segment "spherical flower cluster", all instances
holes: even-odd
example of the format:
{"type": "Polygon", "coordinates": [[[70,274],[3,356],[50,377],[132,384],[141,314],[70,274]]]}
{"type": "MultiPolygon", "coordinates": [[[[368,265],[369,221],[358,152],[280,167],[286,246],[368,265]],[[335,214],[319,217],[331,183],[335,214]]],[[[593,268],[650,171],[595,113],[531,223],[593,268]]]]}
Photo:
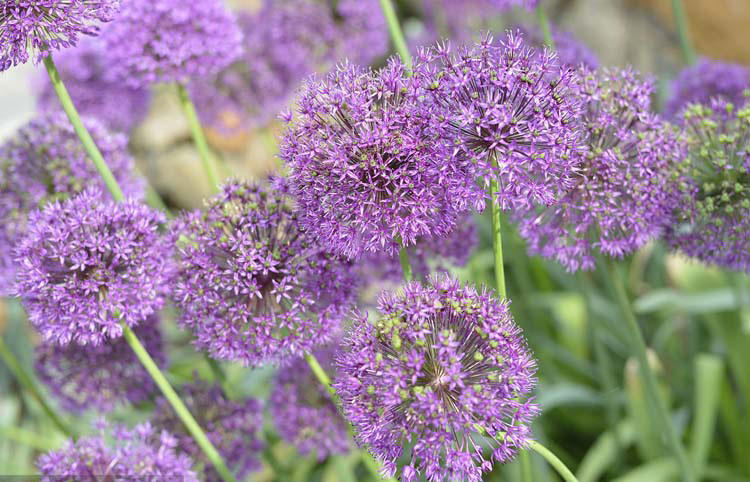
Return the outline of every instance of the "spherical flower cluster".
{"type": "Polygon", "coordinates": [[[580,166],[576,182],[557,204],[537,210],[532,209],[517,213],[520,234],[527,240],[530,252],[557,260],[570,271],[594,269],[594,250],[615,257],[621,257],[636,250],[650,240],[661,234],[676,196],[677,163],[684,155],[684,143],[675,129],[649,112],[653,84],[643,80],[632,70],[604,70],[596,72],[581,71],[583,83],[580,94],[585,104],[585,113],[581,124],[586,150],[574,155],[580,166]]]}
{"type": "Polygon", "coordinates": [[[328,8],[308,0],[280,2],[276,0],[266,0],[258,13],[238,13],[237,21],[244,35],[243,53],[239,59],[214,76],[196,79],[191,85],[198,110],[203,120],[213,127],[226,131],[250,128],[274,119],[303,79],[325,63],[330,50],[330,45],[320,46],[321,42],[330,44],[335,29],[328,8]]]}
{"type": "MultiPolygon", "coordinates": [[[[461,219],[453,230],[444,237],[431,237],[427,236],[418,238],[415,245],[408,247],[409,260],[415,276],[423,278],[428,276],[433,268],[438,271],[447,271],[452,267],[460,267],[466,265],[471,254],[478,244],[478,237],[476,225],[471,215],[467,214],[461,219]]],[[[387,255],[383,253],[367,253],[359,264],[363,277],[373,282],[389,281],[394,282],[400,282],[403,278],[402,266],[398,254],[392,255],[387,255]]]]}
{"type": "Polygon", "coordinates": [[[109,61],[108,65],[114,76],[134,87],[140,87],[159,82],[184,82],[188,79],[214,74],[238,58],[242,50],[242,34],[233,16],[224,6],[221,0],[184,1],[180,0],[129,0],[124,2],[121,12],[101,37],[106,41],[109,61]]]}
{"type": "Polygon", "coordinates": [[[745,101],[745,93],[750,87],[750,68],[744,65],[728,63],[706,59],[701,59],[695,64],[687,67],[679,73],[671,83],[671,95],[664,108],[664,115],[670,119],[681,120],[681,111],[690,104],[695,103],[707,104],[714,97],[722,98],[736,105],[742,105],[745,101]]]}
{"type": "Polygon", "coordinates": [[[298,215],[285,181],[277,178],[270,187],[233,181],[225,185],[220,194],[209,201],[205,210],[187,215],[175,226],[182,238],[179,254],[179,271],[173,295],[180,312],[179,322],[194,332],[196,345],[216,358],[238,361],[246,365],[274,361],[300,355],[329,340],[337,329],[352,300],[356,290],[354,274],[349,265],[321,250],[299,226],[298,215]]]}
{"type": "Polygon", "coordinates": [[[186,456],[175,453],[176,440],[169,432],[156,433],[149,424],[142,424],[131,430],[116,426],[112,431],[103,428],[98,436],[86,436],[74,441],[67,441],[62,449],[41,455],[36,463],[44,482],[54,482],[62,480],[178,480],[184,482],[195,482],[199,480],[191,469],[192,461],[186,456]]]}
{"type": "MultiPolygon", "coordinates": [[[[66,410],[79,413],[91,408],[101,412],[109,412],[123,402],[138,403],[148,399],[157,388],[123,337],[94,346],[82,346],[75,344],[60,346],[54,343],[43,343],[36,348],[36,372],[41,380],[66,410]]],[[[134,332],[158,366],[163,367],[166,361],[157,316],[151,316],[135,328],[134,332]]]]}
{"type": "MultiPolygon", "coordinates": [[[[263,442],[258,438],[264,424],[261,402],[252,398],[241,401],[231,401],[226,398],[218,385],[210,385],[200,382],[180,387],[180,396],[188,409],[227,464],[231,472],[239,479],[243,479],[251,472],[259,469],[261,465],[258,459],[263,449],[263,442]]],[[[165,398],[158,398],[152,421],[154,426],[175,434],[177,438],[177,451],[185,453],[196,461],[205,463],[204,481],[218,481],[222,480],[193,438],[176,415],[173,408],[165,398]]]]}
{"type": "MultiPolygon", "coordinates": [[[[599,61],[596,55],[585,45],[575,38],[572,34],[550,25],[550,32],[555,45],[555,48],[560,64],[573,68],[577,68],[582,65],[587,68],[592,69],[596,69],[599,65],[599,61]]],[[[545,48],[545,41],[543,33],[539,28],[533,27],[520,27],[519,30],[523,33],[525,42],[537,49],[542,50],[545,48]]]]}
{"type": "Polygon", "coordinates": [[[120,0],[1,0],[0,5],[0,72],[8,69],[13,66],[28,62],[30,53],[36,62],[40,61],[54,50],[61,50],[75,45],[81,35],[95,35],[99,33],[98,23],[110,21],[119,9],[120,0]]]}
{"type": "Polygon", "coordinates": [[[677,221],[667,232],[666,239],[670,246],[700,260],[736,271],[750,272],[750,157],[750,103],[740,108],[724,100],[716,99],[707,106],[696,104],[689,106],[682,114],[688,140],[688,155],[684,157],[683,166],[687,177],[680,185],[680,200],[676,209],[677,221]]]}
{"type": "Polygon", "coordinates": [[[405,446],[412,446],[409,462],[402,468],[401,481],[416,481],[421,473],[428,481],[459,480],[480,481],[482,473],[491,469],[491,462],[483,458],[480,440],[485,433],[494,447],[492,458],[500,463],[508,460],[531,439],[529,423],[539,410],[527,398],[535,383],[535,364],[518,327],[513,321],[507,303],[486,292],[479,293],[473,288],[460,286],[458,281],[446,277],[431,279],[428,284],[408,283],[400,295],[384,293],[379,301],[380,317],[371,325],[364,315],[356,324],[347,342],[347,351],[338,357],[339,373],[334,385],[341,399],[345,414],[355,427],[357,440],[384,462],[384,472],[393,476],[405,446]]]}
{"type": "MultiPolygon", "coordinates": [[[[340,415],[326,388],[318,381],[304,359],[298,357],[277,374],[270,397],[270,412],[273,417],[275,427],[283,440],[297,448],[301,454],[306,455],[312,452],[317,455],[318,460],[322,460],[331,455],[345,453],[352,448],[348,438],[347,423],[340,415]]],[[[328,375],[334,375],[334,357],[335,350],[331,345],[314,351],[317,359],[328,375]]]]}
{"type": "MultiPolygon", "coordinates": [[[[68,119],[61,113],[40,115],[20,129],[13,137],[0,147],[0,253],[0,293],[8,293],[11,289],[16,269],[11,254],[19,238],[25,233],[29,213],[53,200],[63,200],[75,195],[88,186],[105,187],[93,163],[89,158],[68,119]]],[[[127,137],[120,134],[112,134],[94,119],[84,118],[83,122],[94,139],[118,182],[128,197],[139,198],[143,195],[143,182],[134,174],[134,162],[127,150],[127,137]]],[[[108,199],[109,195],[102,192],[102,200],[108,199]]]]}
{"type": "Polygon", "coordinates": [[[133,328],[162,307],[165,297],[164,289],[171,272],[171,252],[174,239],[158,233],[159,225],[166,221],[163,215],[132,199],[121,203],[102,200],[103,194],[93,187],[66,201],[49,203],[42,211],[35,211],[30,215],[26,234],[17,244],[15,261],[18,267],[16,295],[21,297],[31,322],[46,341],[63,345],[73,342],[83,345],[98,345],[122,335],[122,323],[133,328]]]}
{"type": "Polygon", "coordinates": [[[299,201],[302,223],[326,248],[349,257],[355,257],[365,252],[383,251],[392,255],[399,249],[398,237],[406,245],[413,245],[419,236],[445,236],[468,206],[482,200],[482,193],[474,184],[471,162],[453,157],[454,150],[443,124],[434,112],[435,104],[424,97],[427,65],[417,58],[414,67],[415,75],[408,76],[399,60],[393,59],[381,71],[367,71],[351,65],[342,65],[320,80],[312,79],[306,83],[298,101],[298,116],[281,141],[281,156],[290,168],[290,179],[299,201]]]}
{"type": "MultiPolygon", "coordinates": [[[[62,78],[79,112],[84,115],[93,117],[115,131],[127,132],[146,116],[151,94],[144,88],[135,88],[125,84],[112,74],[104,44],[100,38],[88,38],[78,44],[75,48],[66,51],[55,57],[56,64],[62,78]]],[[[44,112],[59,109],[60,104],[47,75],[42,76],[38,101],[40,111],[44,112]]]]}
{"type": "Polygon", "coordinates": [[[575,122],[580,114],[580,106],[574,91],[577,78],[571,69],[559,66],[554,52],[546,50],[540,53],[524,45],[522,38],[511,32],[497,45],[489,34],[476,46],[462,48],[453,56],[447,44],[435,48],[434,53],[442,63],[442,69],[433,85],[435,97],[445,106],[444,115],[452,129],[455,144],[461,155],[477,165],[477,174],[488,186],[491,180],[498,183],[496,194],[498,204],[503,209],[523,208],[536,204],[552,204],[571,183],[576,167],[578,132],[575,122]]]}
{"type": "Polygon", "coordinates": [[[336,24],[336,47],[338,59],[347,59],[351,62],[360,65],[368,65],[388,53],[389,43],[389,35],[385,18],[378,0],[339,0],[336,4],[333,17],[336,24]]]}

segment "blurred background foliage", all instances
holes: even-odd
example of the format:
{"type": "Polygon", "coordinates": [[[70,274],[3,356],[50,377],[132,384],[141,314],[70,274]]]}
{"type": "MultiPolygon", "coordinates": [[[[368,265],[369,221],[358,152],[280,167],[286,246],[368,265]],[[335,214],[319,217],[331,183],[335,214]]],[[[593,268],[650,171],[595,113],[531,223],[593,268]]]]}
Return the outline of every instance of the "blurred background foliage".
{"type": "MultiPolygon", "coordinates": [[[[504,248],[508,289],[516,322],[523,327],[537,359],[539,379],[535,397],[544,410],[533,426],[536,437],[573,469],[581,482],[603,480],[656,482],[678,480],[677,469],[652,424],[634,360],[628,359],[627,337],[622,327],[622,315],[606,278],[597,272],[570,276],[557,264],[528,256],[520,239],[505,222],[504,248]]],[[[656,242],[618,264],[634,305],[675,424],[703,481],[750,481],[750,291],[747,277],[710,268],[668,253],[656,242]]],[[[545,2],[551,21],[572,33],[596,53],[604,65],[629,65],[655,76],[661,89],[655,105],[661,105],[670,80],[683,65],[671,16],[671,0],[562,0],[545,2]]],[[[198,208],[209,190],[173,92],[157,93],[148,118],[132,134],[131,145],[143,172],[173,207],[198,208]]],[[[0,471],[4,474],[33,474],[36,455],[59,446],[64,439],[31,396],[20,388],[5,366],[0,362],[0,471]]],[[[750,3],[746,0],[685,0],[693,43],[701,56],[750,63],[750,3]]],[[[275,437],[270,423],[266,431],[272,443],[264,455],[265,471],[253,475],[253,480],[343,481],[366,480],[369,476],[357,456],[336,456],[319,463],[314,457],[302,457],[275,437]]],[[[281,128],[274,124],[263,129],[226,136],[209,130],[210,140],[236,176],[257,177],[277,167],[275,136],[281,128]]],[[[188,334],[177,329],[169,312],[164,318],[169,350],[168,378],[175,384],[214,376],[203,358],[192,348],[188,334]]],[[[0,75],[0,95],[14,96],[0,117],[0,135],[7,135],[31,114],[27,79],[33,69],[25,68],[0,75]]],[[[0,301],[0,330],[16,357],[31,371],[33,346],[37,341],[16,301],[0,301]]],[[[493,259],[489,216],[477,216],[481,243],[466,267],[457,271],[460,278],[493,287],[493,259]]],[[[225,364],[233,394],[267,397],[273,368],[249,370],[225,364]]],[[[151,404],[117,410],[110,418],[130,424],[147,418],[151,404]]],[[[420,26],[415,7],[405,0],[398,3],[407,34],[420,26]]],[[[498,31],[509,25],[534,22],[533,15],[514,11],[492,22],[498,31]]],[[[496,467],[486,481],[519,480],[519,467],[515,463],[496,467]]],[[[532,456],[535,481],[559,480],[540,457],[532,456]]],[[[67,419],[81,431],[87,431],[96,414],[67,419]]],[[[232,0],[235,8],[253,8],[254,1],[232,0]]]]}

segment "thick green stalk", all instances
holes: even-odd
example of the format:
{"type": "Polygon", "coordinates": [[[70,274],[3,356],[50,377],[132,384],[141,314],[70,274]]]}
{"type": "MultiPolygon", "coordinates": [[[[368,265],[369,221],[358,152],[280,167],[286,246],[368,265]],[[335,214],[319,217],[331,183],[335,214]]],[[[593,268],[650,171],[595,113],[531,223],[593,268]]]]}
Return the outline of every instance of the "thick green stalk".
{"type": "Polygon", "coordinates": [[[536,9],[540,28],[541,28],[543,34],[544,42],[550,49],[555,49],[556,47],[554,40],[551,34],[551,30],[549,21],[544,8],[542,1],[541,0],[536,9]]]}
{"type": "Polygon", "coordinates": [[[193,438],[200,447],[221,477],[225,481],[235,482],[236,480],[215,448],[192,415],[131,329],[122,322],[123,334],[124,338],[131,347],[139,360],[157,385],[193,438]]]}
{"type": "Polygon", "coordinates": [[[391,0],[380,0],[380,5],[386,19],[392,41],[396,50],[401,57],[403,62],[410,71],[412,68],[412,60],[408,50],[404,35],[391,0]]]}
{"type": "Polygon", "coordinates": [[[48,403],[39,390],[31,375],[26,372],[20,363],[12,352],[2,336],[0,336],[0,356],[18,381],[31,395],[40,405],[45,413],[49,416],[53,423],[67,436],[74,437],[74,433],[70,426],[62,420],[62,419],[48,403]]]}
{"type": "Polygon", "coordinates": [[[631,346],[639,365],[639,370],[644,383],[648,399],[653,409],[659,431],[666,439],[666,444],[673,454],[680,469],[683,481],[688,482],[695,482],[695,475],[669,415],[668,409],[664,400],[660,394],[655,376],[648,361],[646,344],[626,292],[625,287],[617,271],[614,261],[610,258],[606,258],[606,271],[610,278],[618,303],[625,318],[625,325],[631,339],[631,346]]]}
{"type": "Polygon", "coordinates": [[[193,103],[187,90],[183,84],[177,83],[177,88],[179,100],[189,125],[195,146],[198,150],[204,169],[213,190],[217,190],[220,182],[216,160],[210,149],[193,103]]]}
{"type": "Polygon", "coordinates": [[[529,448],[542,456],[558,473],[566,482],[578,482],[577,478],[557,456],[543,445],[533,440],[529,442],[529,448]]]}
{"type": "Polygon", "coordinates": [[[50,54],[44,58],[44,64],[47,71],[53,87],[60,101],[62,107],[70,121],[86,152],[94,163],[96,168],[114,199],[118,202],[124,200],[124,195],[120,187],[87,129],[83,124],[70,96],[65,87],[50,54]]]}
{"type": "MultiPolygon", "coordinates": [[[[490,184],[490,190],[492,219],[493,244],[495,276],[497,291],[501,299],[506,299],[507,297],[504,269],[503,250],[502,246],[501,209],[497,201],[498,183],[494,178],[490,184]]],[[[493,160],[493,166],[498,164],[493,160]]]]}
{"type": "Polygon", "coordinates": [[[672,0],[672,9],[675,25],[678,35],[680,44],[684,59],[687,64],[692,65],[696,60],[696,55],[693,49],[690,39],[689,30],[682,0],[672,0]]]}
{"type": "Polygon", "coordinates": [[[401,246],[399,250],[399,257],[403,273],[404,279],[407,283],[413,281],[413,275],[412,266],[411,266],[407,249],[405,246],[401,246]]]}

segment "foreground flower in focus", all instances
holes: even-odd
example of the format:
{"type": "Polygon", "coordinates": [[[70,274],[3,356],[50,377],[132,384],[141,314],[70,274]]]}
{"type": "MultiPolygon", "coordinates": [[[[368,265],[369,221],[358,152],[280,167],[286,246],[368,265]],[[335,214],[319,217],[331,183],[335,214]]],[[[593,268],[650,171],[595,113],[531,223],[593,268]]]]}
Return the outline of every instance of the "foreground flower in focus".
{"type": "Polygon", "coordinates": [[[0,72],[14,66],[28,62],[30,54],[34,56],[33,60],[37,62],[50,55],[51,51],[64,49],[75,45],[81,35],[96,35],[99,31],[98,23],[112,20],[120,5],[120,0],[0,0],[0,72]]]}
{"type": "Polygon", "coordinates": [[[19,241],[15,252],[18,271],[15,292],[22,300],[31,322],[46,341],[63,345],[73,342],[83,345],[99,345],[110,339],[122,336],[122,322],[133,328],[162,307],[165,299],[165,287],[171,272],[172,239],[158,234],[159,225],[165,222],[164,215],[132,199],[121,203],[102,200],[103,194],[97,189],[89,189],[65,202],[54,202],[30,215],[26,235],[19,241]]]}
{"type": "MultiPolygon", "coordinates": [[[[328,391],[317,379],[303,358],[297,358],[278,372],[271,392],[269,408],[274,421],[274,425],[282,439],[297,448],[302,455],[315,453],[319,461],[331,455],[347,453],[352,448],[347,431],[347,423],[339,413],[328,391]]],[[[328,375],[334,375],[334,359],[335,350],[331,345],[316,350],[314,354],[328,375]]]]}
{"type": "MultiPolygon", "coordinates": [[[[199,425],[204,429],[209,440],[215,447],[235,476],[241,480],[251,472],[260,469],[259,455],[263,449],[263,444],[259,438],[263,425],[262,403],[252,398],[241,401],[232,401],[227,399],[218,385],[210,385],[200,382],[180,388],[180,394],[187,408],[195,417],[199,425]]],[[[169,431],[177,436],[176,448],[178,452],[184,452],[196,461],[204,463],[204,481],[218,481],[222,480],[193,438],[175,413],[173,408],[165,398],[159,398],[156,403],[156,407],[152,420],[154,427],[169,431]]]]}
{"type": "MultiPolygon", "coordinates": [[[[93,163],[88,157],[72,126],[64,114],[58,113],[39,116],[20,129],[14,136],[0,147],[0,249],[6,256],[0,260],[0,294],[7,293],[11,290],[16,268],[11,255],[18,241],[26,232],[29,213],[53,200],[64,200],[74,196],[89,186],[100,186],[101,202],[111,197],[103,191],[105,186],[93,163]]],[[[126,196],[136,198],[143,197],[143,183],[134,173],[134,162],[127,150],[127,137],[120,134],[112,134],[94,119],[84,118],[83,122],[94,139],[126,196]]]]}
{"type": "Polygon", "coordinates": [[[238,58],[241,53],[242,34],[233,17],[220,0],[183,1],[179,0],[129,0],[124,2],[121,12],[102,36],[107,46],[109,65],[112,75],[134,87],[142,87],[155,83],[183,82],[191,78],[214,74],[238,58]]]}
{"type": "MultiPolygon", "coordinates": [[[[443,236],[451,230],[466,208],[483,196],[474,183],[469,164],[452,157],[454,148],[445,141],[444,127],[432,111],[434,105],[423,97],[425,73],[408,77],[400,60],[394,59],[381,71],[363,70],[351,65],[343,65],[320,80],[312,79],[305,84],[299,101],[298,114],[285,135],[281,145],[281,156],[290,168],[290,182],[299,201],[302,223],[327,249],[351,258],[366,252],[397,253],[399,237],[405,245],[413,245],[419,236],[443,236]]],[[[418,60],[414,67],[415,74],[429,67],[418,60]]]]}
{"type": "Polygon", "coordinates": [[[688,107],[683,114],[689,149],[683,164],[687,178],[680,186],[681,196],[676,208],[677,222],[667,231],[666,238],[670,246],[702,261],[737,271],[750,272],[750,164],[750,103],[740,108],[724,100],[715,99],[709,106],[695,104],[688,107]]]}
{"type": "Polygon", "coordinates": [[[223,187],[221,193],[209,201],[205,211],[189,214],[177,223],[176,229],[182,237],[179,253],[179,274],[175,284],[173,296],[180,311],[179,323],[195,333],[198,349],[207,350],[214,358],[238,361],[246,365],[274,361],[300,355],[325,342],[337,331],[342,317],[348,309],[356,291],[356,281],[348,264],[322,251],[306,233],[300,229],[297,212],[285,181],[277,178],[271,188],[242,182],[230,182],[223,187]]]}
{"type": "Polygon", "coordinates": [[[523,208],[538,204],[551,205],[571,183],[577,167],[576,157],[578,133],[575,123],[580,114],[580,107],[574,89],[577,78],[568,67],[560,67],[553,51],[539,52],[525,46],[520,35],[510,33],[498,44],[493,44],[492,36],[486,36],[478,45],[461,49],[453,56],[448,45],[438,46],[433,52],[442,63],[442,69],[433,85],[434,96],[445,108],[443,115],[452,129],[454,142],[461,155],[476,165],[477,174],[488,186],[492,179],[498,182],[497,201],[502,209],[523,208]]]}
{"type": "MultiPolygon", "coordinates": [[[[45,343],[38,346],[35,351],[36,359],[35,366],[37,375],[66,410],[79,413],[92,408],[100,412],[109,412],[122,403],[138,403],[148,399],[157,388],[123,337],[94,346],[82,346],[75,344],[60,346],[54,343],[45,343]]],[[[158,319],[155,315],[137,325],[133,331],[160,368],[166,363],[161,333],[157,327],[158,319]]]]}
{"type": "Polygon", "coordinates": [[[676,130],[650,112],[650,99],[653,89],[652,82],[642,80],[631,70],[605,70],[596,72],[582,71],[583,83],[580,94],[584,101],[585,111],[581,126],[586,150],[574,154],[581,170],[564,196],[557,204],[536,210],[532,209],[515,213],[521,236],[527,240],[529,252],[557,260],[569,271],[590,270],[595,266],[595,251],[619,258],[636,250],[662,233],[675,202],[677,165],[684,154],[684,143],[676,130]]]}
{"type": "Polygon", "coordinates": [[[192,462],[187,456],[175,454],[176,439],[167,432],[156,433],[149,424],[142,424],[131,430],[119,426],[111,430],[102,429],[98,436],[85,436],[74,442],[69,440],[62,449],[44,454],[36,462],[44,482],[54,482],[62,480],[96,481],[101,480],[178,480],[182,482],[197,482],[198,478],[191,468],[192,462]]]}
{"type": "Polygon", "coordinates": [[[407,284],[402,295],[383,293],[379,302],[380,315],[372,326],[364,315],[356,324],[339,359],[339,374],[334,385],[341,399],[345,415],[355,427],[358,442],[369,447],[370,451],[385,464],[384,471],[391,476],[395,473],[397,461],[406,446],[412,446],[408,464],[401,471],[401,480],[416,481],[421,473],[429,480],[481,480],[482,473],[490,470],[492,463],[484,459],[480,439],[487,433],[493,446],[492,459],[502,463],[508,460],[531,439],[529,424],[538,411],[537,406],[526,400],[535,383],[535,364],[518,327],[513,321],[506,302],[500,301],[487,292],[479,293],[470,287],[462,287],[455,279],[432,278],[425,287],[417,283],[407,284]]]}

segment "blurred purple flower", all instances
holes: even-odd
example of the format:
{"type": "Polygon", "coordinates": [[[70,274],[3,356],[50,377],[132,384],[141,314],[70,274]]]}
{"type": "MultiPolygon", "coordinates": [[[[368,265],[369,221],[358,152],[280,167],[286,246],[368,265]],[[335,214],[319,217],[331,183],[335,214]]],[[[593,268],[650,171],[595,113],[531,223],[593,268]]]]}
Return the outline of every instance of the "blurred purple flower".
{"type": "MultiPolygon", "coordinates": [[[[591,69],[595,69],[599,67],[599,61],[596,55],[585,45],[578,40],[570,33],[557,28],[553,25],[550,25],[551,35],[555,44],[555,48],[560,64],[566,66],[573,68],[577,68],[582,65],[587,68],[591,69]]],[[[541,52],[545,47],[545,42],[543,33],[538,27],[522,27],[518,29],[523,33],[525,42],[541,52]]]]}
{"type": "Polygon", "coordinates": [[[346,59],[355,64],[366,66],[387,54],[389,47],[389,34],[385,18],[378,0],[338,0],[335,4],[333,15],[336,28],[336,58],[340,60],[346,59]]]}
{"type": "Polygon", "coordinates": [[[416,481],[421,473],[428,481],[449,480],[481,481],[482,473],[491,470],[492,463],[484,458],[478,426],[488,435],[493,446],[492,459],[504,463],[531,439],[530,424],[539,408],[527,399],[535,384],[535,363],[519,328],[513,321],[506,301],[500,301],[489,292],[478,293],[473,287],[464,287],[449,277],[431,278],[428,284],[408,283],[401,294],[384,293],[379,300],[379,318],[371,325],[365,314],[358,320],[346,343],[346,351],[338,356],[339,374],[334,385],[341,399],[345,415],[357,432],[356,439],[384,463],[384,473],[392,477],[405,446],[412,446],[407,465],[401,470],[401,480],[416,481]]]}

